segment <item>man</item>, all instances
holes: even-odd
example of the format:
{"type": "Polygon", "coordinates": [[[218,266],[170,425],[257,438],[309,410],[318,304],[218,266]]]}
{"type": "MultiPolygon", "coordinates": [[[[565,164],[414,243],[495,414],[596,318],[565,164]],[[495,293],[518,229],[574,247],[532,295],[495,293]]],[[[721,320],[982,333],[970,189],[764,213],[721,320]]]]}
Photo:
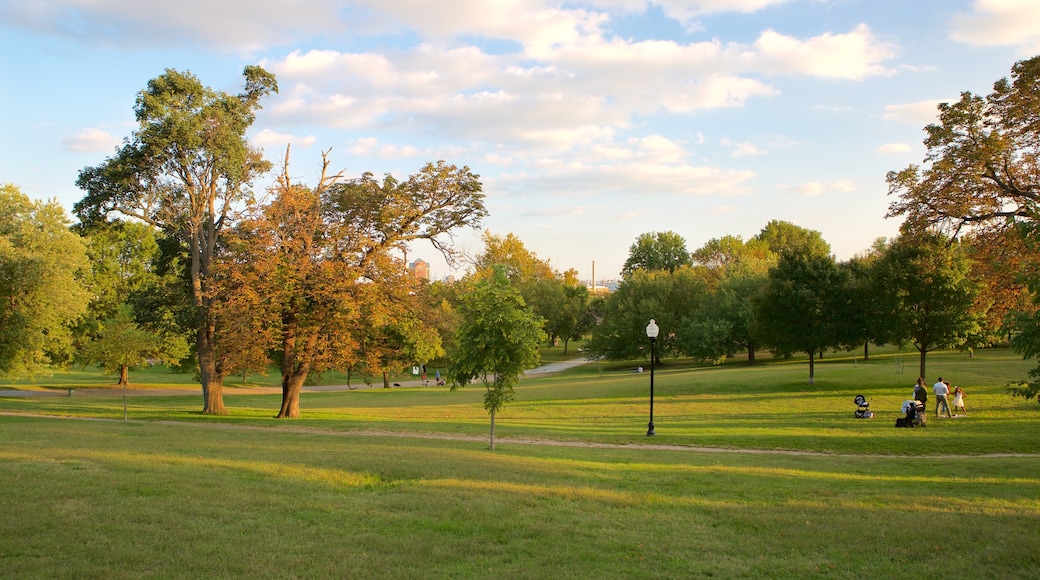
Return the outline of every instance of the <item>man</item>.
{"type": "Polygon", "coordinates": [[[942,409],[945,409],[946,417],[952,417],[947,398],[950,393],[949,389],[941,377],[939,377],[937,382],[933,386],[933,390],[936,397],[936,417],[938,418],[942,409]]]}

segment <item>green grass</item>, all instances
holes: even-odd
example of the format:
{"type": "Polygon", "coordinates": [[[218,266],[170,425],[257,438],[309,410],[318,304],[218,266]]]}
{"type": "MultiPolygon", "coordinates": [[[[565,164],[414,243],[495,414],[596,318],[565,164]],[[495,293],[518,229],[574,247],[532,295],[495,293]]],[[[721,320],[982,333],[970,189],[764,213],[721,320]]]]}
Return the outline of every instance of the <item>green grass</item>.
{"type": "Polygon", "coordinates": [[[671,360],[655,371],[655,420],[658,437],[646,438],[649,375],[630,372],[635,363],[589,365],[550,377],[525,380],[498,418],[497,451],[487,451],[487,416],[481,405],[482,387],[377,389],[303,394],[301,421],[274,420],[279,395],[227,395],[228,417],[201,417],[201,395],[129,397],[129,423],[123,423],[120,391],[108,396],[0,398],[0,425],[0,563],[7,577],[503,577],[512,578],[667,577],[780,578],[947,577],[1040,578],[1040,405],[1004,395],[1003,383],[1023,377],[1032,364],[1005,350],[967,355],[945,351],[929,357],[929,374],[948,376],[968,391],[968,418],[930,421],[926,429],[895,429],[892,425],[915,380],[916,358],[899,373],[892,354],[873,356],[870,362],[829,354],[809,387],[805,361],[773,361],[750,368],[737,362],[716,368],[671,360]],[[878,417],[857,421],[853,397],[862,392],[878,417]],[[704,446],[731,450],[697,451],[704,446]]]}

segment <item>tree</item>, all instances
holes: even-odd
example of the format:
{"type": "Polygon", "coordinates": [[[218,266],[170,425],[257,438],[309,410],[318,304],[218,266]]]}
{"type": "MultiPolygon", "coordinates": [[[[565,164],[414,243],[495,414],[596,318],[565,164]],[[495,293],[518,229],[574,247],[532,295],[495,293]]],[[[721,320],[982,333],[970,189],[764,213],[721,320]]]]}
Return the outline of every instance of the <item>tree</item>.
{"type": "Polygon", "coordinates": [[[282,376],[282,402],[278,418],[299,418],[299,395],[309,374],[335,368],[385,371],[403,356],[434,357],[441,347],[434,328],[417,322],[417,281],[409,275],[397,252],[408,242],[427,239],[451,260],[457,251],[448,243],[454,229],[477,225],[486,214],[479,175],[443,162],[427,165],[403,182],[388,174],[380,183],[369,173],[347,182],[329,173],[328,151],[324,153],[321,176],[315,188],[292,182],[288,172],[289,153],[287,149],[283,173],[271,190],[272,202],[259,208],[257,214],[242,222],[229,249],[227,278],[235,288],[257,288],[255,311],[265,313],[262,318],[278,355],[282,376]]]}
{"type": "Polygon", "coordinates": [[[600,321],[593,329],[591,338],[586,345],[589,357],[602,357],[612,360],[628,360],[649,355],[645,326],[654,318],[662,330],[656,346],[657,364],[661,356],[684,354],[682,337],[678,330],[690,313],[698,311],[709,296],[707,284],[701,272],[689,267],[682,267],[671,273],[665,270],[649,271],[637,270],[622,281],[617,290],[606,299],[600,321]]]}
{"type": "Polygon", "coordinates": [[[113,211],[159,227],[187,245],[190,258],[190,284],[195,311],[196,349],[204,401],[203,414],[226,414],[222,394],[223,379],[228,372],[218,364],[215,341],[216,325],[213,304],[219,298],[210,287],[213,262],[220,238],[235,217],[234,212],[249,195],[249,183],[271,167],[259,151],[249,147],[245,133],[254,120],[262,98],[278,90],[274,76],[258,65],[244,68],[244,91],[236,96],[206,88],[191,74],[170,69],[150,82],[137,96],[135,111],[138,128],[114,155],[98,166],[83,169],[76,183],[87,194],[75,207],[75,214],[86,224],[106,221],[113,211]]]}
{"type": "Polygon", "coordinates": [[[84,241],[70,230],[64,209],[56,202],[33,202],[12,184],[0,185],[0,374],[28,374],[38,371],[56,359],[70,359],[72,340],[72,328],[86,309],[89,299],[84,283],[88,268],[84,241]]]}
{"type": "Polygon", "coordinates": [[[809,255],[822,256],[831,255],[830,246],[818,231],[806,229],[786,221],[776,220],[771,220],[753,240],[764,244],[773,252],[778,255],[788,252],[798,252],[809,255]]]}
{"type": "Polygon", "coordinates": [[[768,274],[734,270],[723,277],[713,290],[706,290],[707,294],[698,309],[691,310],[681,324],[682,346],[684,352],[695,359],[719,363],[739,350],[746,350],[749,364],[755,364],[756,351],[761,342],[758,327],[756,301],[769,282],[768,274]]]}
{"type": "Polygon", "coordinates": [[[95,363],[104,371],[115,373],[119,377],[118,386],[125,388],[129,385],[129,370],[152,361],[163,362],[176,362],[187,354],[188,346],[183,337],[176,334],[166,335],[154,332],[141,326],[133,320],[133,315],[129,306],[123,304],[114,316],[102,322],[100,331],[97,338],[85,346],[81,354],[84,362],[88,364],[95,363]]]}
{"type": "Polygon", "coordinates": [[[720,238],[713,238],[691,254],[695,265],[706,269],[709,281],[716,284],[727,275],[737,271],[741,273],[767,274],[770,267],[775,266],[778,256],[769,246],[767,242],[754,238],[745,242],[738,236],[724,236],[720,238]]]}
{"type": "Polygon", "coordinates": [[[682,324],[684,352],[697,359],[719,363],[740,349],[747,350],[749,364],[754,364],[756,351],[760,343],[757,327],[757,311],[754,304],[768,282],[768,270],[776,264],[778,256],[763,241],[753,238],[745,243],[738,235],[711,239],[692,254],[696,267],[704,271],[711,296],[705,299],[701,308],[690,312],[682,324]]]}
{"type": "Polygon", "coordinates": [[[460,323],[455,340],[456,348],[449,356],[449,366],[447,377],[453,391],[479,378],[485,386],[484,406],[490,415],[490,448],[494,449],[495,420],[497,412],[514,398],[514,388],[524,370],[537,366],[539,359],[538,344],[546,338],[542,329],[543,321],[527,308],[519,291],[510,284],[502,268],[496,268],[491,276],[474,281],[472,290],[462,295],[462,301],[459,307],[460,323]]]}
{"type": "Polygon", "coordinates": [[[1024,271],[1008,272],[1013,276],[1030,277],[1039,258],[1035,246],[1023,256],[1020,236],[1033,239],[1026,247],[1033,246],[1037,238],[1036,227],[1040,195],[1040,56],[1014,63],[1010,76],[994,83],[992,92],[985,97],[964,91],[957,102],[939,104],[939,121],[925,127],[927,152],[922,165],[912,164],[902,170],[887,173],[889,194],[898,198],[890,204],[887,217],[905,217],[903,228],[909,232],[937,231],[953,238],[967,237],[982,245],[975,252],[980,262],[976,267],[975,279],[986,282],[991,290],[976,308],[988,312],[985,327],[972,342],[984,342],[998,319],[1014,320],[1019,332],[1032,306],[1026,307],[1026,317],[1015,316],[1012,311],[1024,296],[1010,276],[995,284],[992,274],[1003,275],[1009,265],[1024,264],[1024,271]]]}
{"type": "Polygon", "coordinates": [[[963,248],[940,234],[902,234],[879,259],[875,275],[875,291],[880,298],[887,342],[902,343],[909,340],[919,353],[919,377],[926,377],[926,354],[934,350],[963,344],[967,337],[978,330],[980,317],[973,307],[979,288],[970,278],[970,263],[963,248]]]}
{"type": "Polygon", "coordinates": [[[809,355],[809,385],[814,384],[814,354],[839,342],[837,329],[840,324],[835,303],[842,298],[847,286],[846,278],[832,257],[815,254],[810,247],[795,251],[787,251],[782,254],[776,267],[769,271],[769,282],[757,303],[758,315],[763,341],[772,348],[785,353],[800,351],[809,355]]]}
{"type": "Polygon", "coordinates": [[[477,257],[475,264],[477,271],[498,266],[503,266],[507,277],[514,285],[539,279],[551,279],[556,277],[549,263],[540,259],[533,253],[526,249],[521,240],[512,233],[507,234],[504,238],[493,234],[489,231],[485,231],[483,235],[485,246],[484,252],[477,257]]]}
{"type": "Polygon", "coordinates": [[[691,255],[687,250],[685,240],[673,231],[642,233],[629,250],[629,256],[622,268],[621,276],[627,278],[636,270],[652,271],[661,270],[672,272],[682,266],[690,266],[692,262],[691,255]]]}
{"type": "Polygon", "coordinates": [[[527,305],[545,320],[545,329],[550,345],[560,338],[564,340],[564,353],[571,338],[580,338],[581,331],[588,328],[585,309],[588,303],[588,291],[577,279],[577,272],[573,269],[561,274],[553,271],[548,261],[543,261],[525,248],[521,240],[510,233],[504,238],[496,236],[486,231],[484,235],[485,251],[476,259],[477,273],[489,272],[496,267],[501,267],[512,284],[519,290],[527,305]]]}
{"type": "Polygon", "coordinates": [[[1035,222],[1040,198],[1040,77],[1040,56],[1016,63],[1012,68],[1011,80],[1004,78],[994,84],[993,92],[985,98],[965,91],[956,103],[941,103],[938,108],[940,122],[925,126],[927,152],[923,166],[913,164],[900,171],[888,173],[889,194],[899,198],[890,204],[888,217],[906,216],[906,230],[913,232],[935,229],[953,237],[959,236],[964,230],[1003,228],[1016,221],[1035,222]]]}

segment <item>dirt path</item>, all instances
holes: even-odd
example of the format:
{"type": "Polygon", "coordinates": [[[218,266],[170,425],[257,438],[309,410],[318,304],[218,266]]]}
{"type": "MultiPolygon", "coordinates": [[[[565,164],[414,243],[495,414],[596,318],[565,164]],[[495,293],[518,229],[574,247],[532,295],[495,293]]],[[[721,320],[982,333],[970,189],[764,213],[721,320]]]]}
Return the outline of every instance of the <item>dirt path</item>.
{"type": "MultiPolygon", "coordinates": [[[[786,456],[852,458],[869,458],[907,460],[907,455],[883,454],[850,454],[797,450],[730,448],[690,445],[676,445],[645,443],[614,444],[594,442],[500,436],[495,438],[496,446],[504,444],[600,449],[673,451],[718,454],[740,454],[786,456]]],[[[152,421],[128,420],[129,423],[220,429],[328,435],[332,436],[383,437],[410,439],[456,441],[483,443],[488,441],[487,436],[426,432],[401,432],[365,429],[341,431],[289,425],[279,425],[274,427],[220,423],[204,423],[180,421],[152,421]]],[[[1040,458],[1040,454],[1014,453],[990,453],[973,455],[913,455],[915,459],[931,459],[938,460],[963,459],[1040,458]]],[[[11,412],[0,412],[0,416],[25,417],[59,420],[95,421],[116,423],[124,421],[117,419],[58,416],[11,412]]]]}

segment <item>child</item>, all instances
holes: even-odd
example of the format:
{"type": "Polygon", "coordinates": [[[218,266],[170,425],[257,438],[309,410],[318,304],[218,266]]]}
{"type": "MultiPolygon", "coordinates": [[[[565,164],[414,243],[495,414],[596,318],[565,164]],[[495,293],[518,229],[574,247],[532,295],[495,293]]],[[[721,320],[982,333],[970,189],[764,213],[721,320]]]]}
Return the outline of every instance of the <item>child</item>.
{"type": "Polygon", "coordinates": [[[954,397],[952,403],[955,412],[959,411],[966,415],[966,408],[964,403],[964,399],[965,393],[961,387],[957,386],[954,391],[954,397]]]}

